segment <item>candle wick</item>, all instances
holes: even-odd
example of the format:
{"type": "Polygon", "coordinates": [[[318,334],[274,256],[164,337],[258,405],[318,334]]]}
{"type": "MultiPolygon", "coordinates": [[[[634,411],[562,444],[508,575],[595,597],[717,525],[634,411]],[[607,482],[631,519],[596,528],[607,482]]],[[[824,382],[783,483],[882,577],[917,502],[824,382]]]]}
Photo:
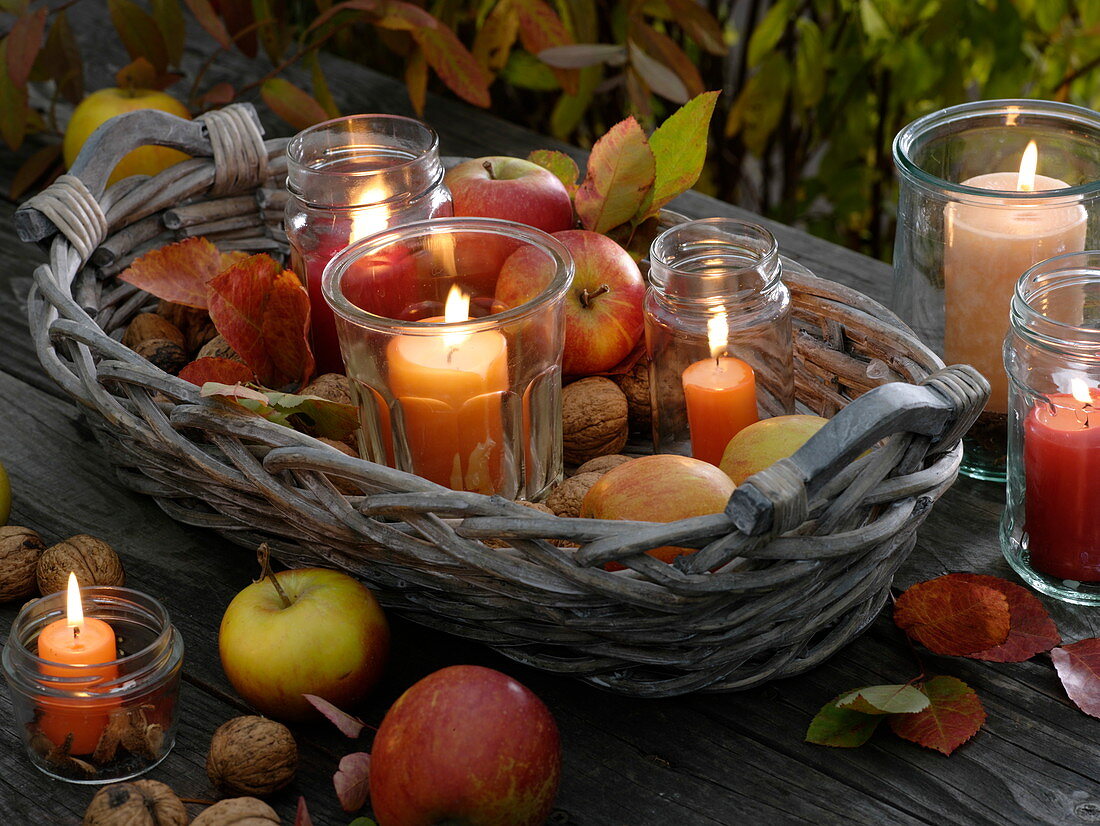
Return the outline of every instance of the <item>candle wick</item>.
{"type": "Polygon", "coordinates": [[[73,635],[75,641],[79,636],[80,632],[80,626],[74,626],[73,629],[73,635]]]}

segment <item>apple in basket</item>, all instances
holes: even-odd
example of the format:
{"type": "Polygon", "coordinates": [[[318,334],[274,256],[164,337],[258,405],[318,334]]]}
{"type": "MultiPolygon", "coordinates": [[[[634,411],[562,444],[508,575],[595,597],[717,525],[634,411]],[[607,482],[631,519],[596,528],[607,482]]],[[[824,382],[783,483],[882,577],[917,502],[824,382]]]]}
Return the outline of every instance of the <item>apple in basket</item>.
{"type": "Polygon", "coordinates": [[[553,173],[530,161],[512,157],[492,156],[464,161],[447,172],[445,182],[452,195],[454,216],[498,218],[522,223],[552,233],[574,227],[573,205],[566,187],[553,173]]]}
{"type": "Polygon", "coordinates": [[[553,716],[537,696],[514,679],[493,669],[459,664],[434,672],[409,688],[386,713],[373,742],[370,771],[370,800],[378,826],[403,826],[451,823],[484,826],[539,826],[547,820],[556,794],[561,770],[560,740],[553,716]]]}
{"type": "MultiPolygon", "coordinates": [[[[566,297],[565,314],[565,338],[562,367],[564,374],[572,376],[590,375],[612,369],[631,353],[643,333],[643,306],[645,283],[637,264],[623,248],[605,235],[585,230],[568,230],[553,234],[568,250],[574,258],[576,269],[574,280],[566,297]]],[[[541,293],[554,277],[553,269],[548,259],[533,248],[526,247],[515,252],[504,262],[496,287],[496,299],[507,307],[517,306],[541,293]]]]}
{"type": "Polygon", "coordinates": [[[719,466],[735,484],[740,485],[749,477],[779,460],[792,455],[829,421],[825,418],[814,415],[795,414],[764,419],[747,426],[731,438],[724,451],[719,466]]]}
{"type": "Polygon", "coordinates": [[[302,694],[315,694],[345,709],[363,699],[379,679],[388,655],[390,635],[387,620],[373,594],[354,578],[335,570],[310,568],[288,570],[267,576],[238,592],[224,613],[219,632],[219,648],[224,671],[236,691],[263,714],[289,721],[313,718],[316,713],[302,694]]]}

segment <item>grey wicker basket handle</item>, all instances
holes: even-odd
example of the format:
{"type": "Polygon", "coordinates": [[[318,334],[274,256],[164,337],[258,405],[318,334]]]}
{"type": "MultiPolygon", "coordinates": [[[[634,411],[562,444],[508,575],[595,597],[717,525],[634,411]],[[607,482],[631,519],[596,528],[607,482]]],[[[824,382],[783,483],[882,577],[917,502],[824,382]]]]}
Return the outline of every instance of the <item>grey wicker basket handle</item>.
{"type": "Polygon", "coordinates": [[[14,224],[20,239],[26,242],[43,242],[60,231],[78,247],[97,246],[108,230],[100,204],[110,175],[119,162],[132,150],[151,144],[177,149],[193,156],[215,158],[216,174],[212,193],[216,195],[251,189],[266,177],[267,154],[262,140],[263,128],[252,104],[242,103],[209,112],[192,121],[157,110],[138,110],[118,115],[97,128],[83,146],[69,173],[19,207],[14,216],[14,224]],[[80,240],[74,240],[73,235],[84,235],[80,240]]]}
{"type": "Polygon", "coordinates": [[[943,452],[953,447],[973,423],[984,407],[990,392],[989,382],[970,365],[954,365],[931,374],[920,384],[890,383],[874,388],[853,401],[833,416],[829,423],[793,455],[750,477],[735,490],[726,506],[726,513],[737,528],[745,534],[783,533],[800,525],[807,518],[809,502],[817,491],[842,468],[881,439],[899,432],[910,432],[932,438],[929,453],[943,452]]]}

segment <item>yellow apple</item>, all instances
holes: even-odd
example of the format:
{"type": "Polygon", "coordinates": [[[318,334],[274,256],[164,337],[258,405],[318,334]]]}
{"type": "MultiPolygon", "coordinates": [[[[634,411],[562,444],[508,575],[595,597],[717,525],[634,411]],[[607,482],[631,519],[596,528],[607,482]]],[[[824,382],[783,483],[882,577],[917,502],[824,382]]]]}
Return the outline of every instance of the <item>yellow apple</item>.
{"type": "Polygon", "coordinates": [[[763,419],[739,431],[727,445],[719,466],[735,484],[740,485],[750,476],[779,460],[791,456],[829,420],[813,415],[790,415],[763,419]]]}
{"type": "MultiPolygon", "coordinates": [[[[66,129],[63,141],[63,156],[67,168],[71,167],[85,142],[98,126],[112,117],[126,112],[143,109],[158,109],[190,120],[190,114],[183,104],[168,94],[156,90],[107,88],[90,94],[76,107],[66,129]]],[[[154,175],[190,156],[168,147],[148,146],[136,149],[126,155],[116,167],[108,181],[108,186],[130,175],[154,175]]]]}

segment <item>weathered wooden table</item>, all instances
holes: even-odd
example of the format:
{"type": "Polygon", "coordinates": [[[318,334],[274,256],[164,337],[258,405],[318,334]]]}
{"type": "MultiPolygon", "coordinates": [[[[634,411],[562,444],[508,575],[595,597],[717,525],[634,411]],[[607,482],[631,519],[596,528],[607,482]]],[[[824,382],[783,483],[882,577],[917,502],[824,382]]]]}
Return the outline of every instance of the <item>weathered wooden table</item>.
{"type": "MultiPolygon", "coordinates": [[[[950,758],[895,738],[883,729],[859,750],[833,750],[803,743],[806,726],[820,706],[843,690],[867,684],[905,682],[920,671],[901,635],[884,614],[864,636],[811,673],[743,693],[651,701],[625,699],[516,665],[478,645],[454,639],[393,618],[393,654],[386,678],[361,714],[375,726],[397,695],[418,678],[448,664],[477,663],[511,673],[541,696],[558,719],[564,750],[564,774],[552,824],[624,824],[951,823],[1074,824],[1100,822],[1100,723],[1070,705],[1046,656],[1021,665],[923,657],[929,672],[956,675],[978,690],[989,716],[984,729],[950,758]]],[[[33,527],[50,543],[83,531],[102,537],[121,552],[129,583],[162,599],[186,641],[181,726],[175,750],[148,776],[169,783],[184,798],[212,797],[203,766],[210,735],[222,721],[248,710],[230,688],[217,659],[217,629],[224,607],[257,573],[252,556],[217,536],[173,523],[151,500],[126,491],[118,484],[77,411],[41,371],[31,348],[22,301],[38,254],[17,242],[10,221],[15,204],[0,199],[0,245],[5,263],[0,277],[0,457],[10,473],[15,497],[11,523],[33,527]]],[[[961,479],[935,507],[896,583],[900,587],[950,571],[972,571],[1012,577],[998,550],[996,530],[1003,502],[1003,487],[961,479]]],[[[51,780],[32,767],[17,744],[6,690],[0,698],[0,824],[78,824],[93,789],[51,780]]],[[[290,824],[299,794],[307,798],[315,824],[346,824],[353,818],[339,809],[330,780],[340,756],[355,747],[324,725],[295,727],[303,759],[296,782],[270,800],[290,824]]],[[[523,154],[554,142],[458,104],[432,99],[426,117],[440,133],[445,155],[523,154]]],[[[885,301],[889,290],[889,267],[782,226],[770,224],[784,252],[817,272],[885,301]]],[[[396,82],[334,60],[329,69],[343,110],[410,113],[405,92],[396,82]]],[[[1099,611],[1050,606],[1067,642],[1096,634],[1099,611]]],[[[754,217],[732,206],[692,193],[674,206],[693,216],[754,217]]],[[[5,152],[0,169],[0,190],[6,193],[18,161],[5,152]]],[[[18,605],[0,606],[0,642],[5,639],[18,605]]],[[[219,71],[245,71],[229,62],[219,71]]],[[[369,749],[369,734],[357,748],[369,749]]]]}

